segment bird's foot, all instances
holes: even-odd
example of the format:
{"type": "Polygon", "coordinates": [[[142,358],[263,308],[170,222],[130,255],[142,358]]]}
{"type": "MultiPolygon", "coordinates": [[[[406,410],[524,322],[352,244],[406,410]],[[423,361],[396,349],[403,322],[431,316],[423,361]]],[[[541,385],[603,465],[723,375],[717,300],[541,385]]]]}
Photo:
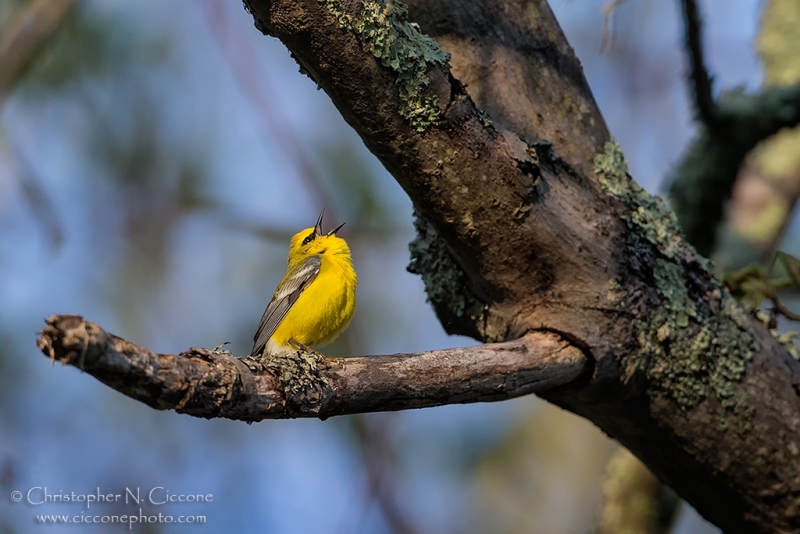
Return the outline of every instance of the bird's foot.
{"type": "Polygon", "coordinates": [[[222,348],[232,343],[228,341],[227,341],[218,345],[211,350],[212,353],[217,354],[225,354],[230,355],[232,351],[222,348]]]}
{"type": "Polygon", "coordinates": [[[304,352],[313,356],[320,362],[322,362],[328,365],[334,364],[344,368],[344,359],[340,358],[330,358],[308,346],[292,338],[288,343],[297,350],[304,352]]]}
{"type": "Polygon", "coordinates": [[[312,348],[294,339],[290,339],[288,344],[297,350],[321,357],[325,357],[324,356],[312,348]]]}

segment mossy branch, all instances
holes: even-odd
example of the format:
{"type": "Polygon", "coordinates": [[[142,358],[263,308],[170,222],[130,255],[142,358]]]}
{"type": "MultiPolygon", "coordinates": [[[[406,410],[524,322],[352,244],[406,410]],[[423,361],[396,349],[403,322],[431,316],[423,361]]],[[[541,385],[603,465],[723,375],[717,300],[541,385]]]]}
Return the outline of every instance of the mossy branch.
{"type": "Polygon", "coordinates": [[[430,82],[427,70],[434,65],[446,65],[448,55],[443,52],[435,40],[421,32],[419,26],[408,20],[408,7],[398,0],[370,0],[363,2],[361,13],[355,16],[349,14],[339,0],[320,0],[336,18],[341,28],[351,31],[367,43],[371,52],[383,66],[395,72],[399,101],[399,113],[419,132],[424,132],[427,127],[440,118],[438,97],[434,95],[425,95],[424,91],[430,82]]]}
{"type": "Polygon", "coordinates": [[[581,351],[552,333],[534,333],[512,342],[410,354],[359,357],[331,360],[316,354],[301,353],[263,361],[238,358],[226,351],[193,348],[179,354],[158,354],[119,338],[78,316],[57,315],[49,317],[37,343],[44,354],[55,361],[76,366],[117,391],[157,409],[168,409],[203,418],[224,418],[254,422],[265,419],[307,417],[325,418],[337,415],[427,407],[455,403],[495,401],[548,390],[571,383],[591,373],[592,364],[581,351]]]}
{"type": "Polygon", "coordinates": [[[746,156],[758,143],[785,128],[790,128],[800,124],[800,84],[770,87],[751,95],[740,89],[724,92],[717,100],[713,98],[711,80],[703,60],[701,21],[695,0],[682,0],[686,36],[685,47],[691,66],[688,78],[700,129],[673,173],[669,189],[672,206],[688,241],[704,256],[711,256],[717,237],[717,228],[724,215],[724,206],[731,197],[734,185],[746,156]]]}

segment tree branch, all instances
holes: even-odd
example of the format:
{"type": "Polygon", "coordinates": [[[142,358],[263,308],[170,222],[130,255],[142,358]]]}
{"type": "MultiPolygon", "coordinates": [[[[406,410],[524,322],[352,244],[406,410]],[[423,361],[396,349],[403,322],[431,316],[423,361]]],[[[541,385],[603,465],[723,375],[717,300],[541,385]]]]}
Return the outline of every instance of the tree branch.
{"type": "Polygon", "coordinates": [[[761,141],[773,135],[782,129],[797,126],[800,122],[800,85],[769,87],[756,94],[750,95],[738,90],[723,93],[718,103],[719,118],[725,123],[724,132],[703,128],[692,142],[674,172],[669,189],[670,198],[680,225],[687,237],[702,255],[711,255],[717,235],[717,228],[724,215],[724,207],[731,196],[735,182],[747,154],[761,141]]]}
{"type": "Polygon", "coordinates": [[[433,42],[415,27],[400,1],[245,0],[261,32],[279,38],[409,195],[419,216],[418,237],[412,245],[412,269],[422,274],[428,295],[445,329],[487,341],[510,340],[532,330],[557,331],[597,364],[591,378],[542,393],[543,398],[590,419],[640,458],[657,475],[720,527],[733,531],[785,529],[800,520],[793,491],[800,491],[800,462],[772,452],[800,429],[800,409],[792,381],[800,380],[800,368],[774,337],[748,318],[681,236],[672,215],[630,179],[618,145],[603,143],[609,137],[576,59],[545,0],[439,2],[427,11],[418,28],[435,28],[451,37],[453,58],[473,58],[506,78],[528,82],[528,71],[543,67],[530,82],[513,85],[530,96],[507,95],[501,83],[491,96],[501,121],[476,106],[433,42]],[[525,98],[534,103],[532,120],[521,130],[512,116],[525,98]],[[779,491],[764,473],[774,473],[782,481],[779,491]],[[528,26],[535,26],[535,38],[523,37],[528,26]]]}
{"type": "Polygon", "coordinates": [[[783,129],[800,125],[800,84],[769,87],[755,94],[748,94],[741,90],[726,91],[716,102],[712,96],[711,79],[704,64],[703,56],[700,18],[695,0],[681,0],[685,21],[686,47],[691,62],[690,84],[698,119],[703,126],[674,171],[669,188],[669,195],[679,223],[687,238],[702,255],[711,256],[717,237],[717,229],[724,216],[724,208],[732,195],[735,182],[747,155],[758,143],[783,129]]]}
{"type": "Polygon", "coordinates": [[[699,120],[713,130],[718,128],[718,119],[716,105],[712,92],[712,80],[705,65],[702,38],[702,23],[698,8],[695,0],[680,0],[685,23],[685,44],[690,62],[690,76],[691,84],[690,91],[693,95],[697,115],[699,120]]]}
{"type": "MultiPolygon", "coordinates": [[[[781,131],[757,145],[747,156],[738,173],[731,200],[726,210],[726,220],[713,259],[722,271],[733,271],[756,261],[768,264],[780,242],[785,229],[791,221],[800,195],[800,127],[781,131]]],[[[756,47],[762,62],[765,87],[800,83],[800,73],[796,68],[796,58],[800,53],[800,41],[796,33],[800,16],[800,4],[792,0],[767,0],[763,5],[756,47]]]]}
{"type": "Polygon", "coordinates": [[[584,175],[592,175],[592,158],[587,156],[587,149],[599,154],[610,137],[607,126],[582,71],[580,63],[558,24],[546,0],[515,2],[504,0],[465,1],[461,0],[408,0],[409,9],[424,32],[432,36],[450,56],[449,65],[455,78],[469,89],[469,97],[488,117],[498,131],[511,131],[533,145],[545,156],[550,150],[573,169],[584,175]]]}
{"type": "Polygon", "coordinates": [[[36,0],[25,4],[12,16],[0,39],[0,105],[21,75],[73,8],[76,0],[36,0]]]}
{"type": "Polygon", "coordinates": [[[467,348],[448,349],[415,354],[402,354],[328,360],[304,353],[263,362],[231,356],[228,352],[193,348],[181,354],[157,354],[115,336],[78,316],[58,315],[49,317],[37,343],[42,352],[52,359],[78,367],[113,388],[156,409],[170,409],[198,417],[211,418],[217,417],[255,422],[265,419],[305,417],[327,418],[335,415],[429,407],[447,404],[502,400],[559,387],[591,374],[592,363],[577,349],[552,333],[532,333],[517,341],[467,348]]]}
{"type": "Polygon", "coordinates": [[[475,104],[462,83],[450,71],[444,51],[411,20],[405,5],[397,0],[245,0],[260,30],[281,40],[409,195],[419,216],[417,238],[412,246],[413,268],[422,275],[431,301],[445,329],[491,342],[526,337],[514,343],[410,356],[346,360],[343,368],[305,357],[273,360],[255,374],[240,359],[221,360],[209,351],[158,357],[105,334],[90,346],[91,336],[80,333],[81,319],[59,339],[57,332],[44,332],[45,349],[68,346],[67,358],[88,369],[99,360],[96,347],[113,344],[107,362],[109,384],[155,404],[205,416],[253,417],[320,416],[502,398],[533,391],[550,373],[539,374],[538,357],[562,354],[560,338],[586,358],[576,373],[539,391],[544,398],[589,419],[639,457],[654,473],[717,525],[730,532],[782,532],[800,527],[800,455],[795,440],[800,431],[800,366],[765,329],[746,315],[679,232],[672,213],[632,181],[618,145],[607,141],[608,133],[574,55],[545,1],[465,0],[448,3],[457,26],[496,53],[481,59],[499,72],[526,56],[528,65],[544,66],[539,81],[524,88],[538,106],[530,129],[516,131],[510,106],[497,126],[475,104]],[[530,336],[551,336],[552,348],[541,353],[529,347],[530,336]],[[144,356],[142,368],[129,366],[125,351],[144,356]],[[520,37],[531,23],[537,27],[537,43],[520,37]],[[258,401],[254,407],[230,401],[247,397],[258,401]],[[218,387],[221,376],[238,387],[218,387]],[[178,389],[164,388],[165,382],[186,384],[178,389]],[[425,384],[425,398],[418,398],[418,384],[425,384]],[[516,58],[505,63],[504,50],[516,58]],[[198,387],[210,395],[198,399],[198,387]]]}

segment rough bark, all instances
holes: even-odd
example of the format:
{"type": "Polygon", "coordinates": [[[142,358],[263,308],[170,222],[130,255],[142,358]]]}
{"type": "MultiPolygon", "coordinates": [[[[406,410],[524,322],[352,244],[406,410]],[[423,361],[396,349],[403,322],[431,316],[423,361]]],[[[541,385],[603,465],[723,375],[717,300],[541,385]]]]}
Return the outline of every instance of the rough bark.
{"type": "Polygon", "coordinates": [[[414,248],[414,269],[421,272],[440,319],[448,330],[488,340],[512,339],[530,330],[558,332],[598,363],[592,380],[542,396],[591,420],[638,455],[657,474],[710,519],[729,531],[788,531],[800,526],[795,494],[800,490],[800,461],[791,454],[800,424],[798,396],[792,384],[798,384],[798,365],[777,342],[739,308],[710,273],[707,264],[680,237],[670,213],[630,181],[615,145],[601,146],[608,137],[584,80],[565,65],[579,65],[545,2],[496,2],[483,10],[473,1],[446,8],[446,19],[456,27],[471,16],[483,23],[481,45],[514,48],[525,39],[506,38],[507,20],[535,21],[540,45],[521,51],[531,64],[561,65],[541,72],[544,83],[527,86],[546,125],[533,134],[493,126],[446,64],[427,60],[425,97],[438,97],[438,115],[421,129],[402,116],[405,95],[396,81],[403,75],[384,66],[381,25],[389,19],[388,34],[404,20],[384,3],[301,0],[255,1],[246,2],[260,30],[281,40],[407,192],[424,224],[414,248]],[[565,95],[561,106],[553,105],[553,94],[565,95]],[[586,135],[585,123],[603,132],[586,135]],[[376,10],[385,18],[369,17],[376,10]]]}
{"type": "MultiPolygon", "coordinates": [[[[542,75],[542,83],[528,84],[529,101],[541,123],[514,120],[513,108],[500,108],[497,126],[477,107],[435,44],[408,22],[401,3],[369,0],[246,0],[260,30],[281,40],[409,195],[417,211],[419,235],[412,245],[412,269],[422,275],[431,301],[445,329],[487,341],[508,341],[535,332],[563,340],[590,362],[590,377],[579,374],[570,383],[540,393],[544,398],[589,419],[636,454],[656,474],[709,519],[729,532],[788,532],[800,528],[800,399],[800,366],[776,340],[738,306],[709,271],[709,265],[680,237],[673,214],[634,184],[617,146],[610,139],[574,56],[545,1],[492,3],[498,10],[488,15],[476,0],[450,4],[447,13],[475,13],[476,22],[452,16],[461,26],[481,23],[486,47],[507,46],[512,62],[523,56],[532,64],[526,75],[542,75]],[[535,27],[538,44],[524,49],[526,27],[535,27]],[[522,22],[517,38],[506,37],[510,20],[522,22]]],[[[388,379],[396,375],[380,358],[347,364],[379,401],[330,413],[410,407],[396,391],[385,392],[372,371],[388,379]]],[[[171,356],[147,357],[143,373],[131,376],[137,398],[156,406],[164,387],[191,369],[172,366],[165,373],[154,372],[171,356]]],[[[481,394],[462,382],[473,362],[444,354],[443,389],[434,403],[495,398],[489,393],[481,394]],[[450,394],[460,385],[468,391],[462,396],[450,394]]],[[[284,376],[283,391],[325,392],[331,382],[304,371],[301,380],[284,376]]],[[[170,400],[183,410],[206,386],[203,373],[193,373],[189,382],[195,391],[170,400]]],[[[304,394],[295,412],[312,412],[329,397],[304,394]]],[[[89,361],[88,343],[85,351],[72,344],[67,360],[89,361]]],[[[238,381],[233,362],[221,379],[231,386],[238,381]]],[[[125,350],[105,350],[110,364],[118,365],[125,350]]],[[[127,368],[110,386],[125,389],[127,368]]],[[[47,341],[61,334],[45,331],[44,348],[50,350],[47,341]]],[[[235,415],[248,393],[225,413],[235,415]]],[[[432,366],[440,356],[426,356],[432,366]]]]}
{"type": "Polygon", "coordinates": [[[267,361],[237,358],[226,351],[193,348],[182,354],[156,354],[113,335],[77,315],[50,316],[37,344],[52,360],[76,366],[111,387],[156,409],[170,409],[198,417],[211,418],[219,417],[253,422],[265,419],[308,417],[326,418],[337,415],[428,407],[446,404],[503,400],[555,388],[591,374],[592,366],[582,353],[553,334],[533,333],[511,342],[410,354],[359,357],[331,360],[316,354],[300,353],[267,361]]]}
{"type": "Polygon", "coordinates": [[[610,138],[607,127],[584,77],[580,62],[569,45],[546,2],[511,2],[496,0],[477,2],[409,0],[408,4],[413,18],[424,32],[434,37],[451,57],[449,62],[454,76],[466,87],[477,108],[486,112],[495,125],[518,134],[530,143],[551,143],[559,157],[586,175],[593,172],[593,159],[610,138]]]}

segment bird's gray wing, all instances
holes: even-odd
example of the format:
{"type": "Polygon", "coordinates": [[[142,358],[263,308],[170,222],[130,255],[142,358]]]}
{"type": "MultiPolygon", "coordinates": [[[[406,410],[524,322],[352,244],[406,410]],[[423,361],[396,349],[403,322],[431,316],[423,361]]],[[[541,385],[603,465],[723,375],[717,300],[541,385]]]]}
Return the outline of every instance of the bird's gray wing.
{"type": "Polygon", "coordinates": [[[264,311],[254,338],[254,344],[250,357],[257,357],[264,349],[267,342],[306,287],[315,279],[319,272],[322,260],[317,256],[311,256],[303,261],[296,267],[289,272],[281,283],[264,311]]]}

